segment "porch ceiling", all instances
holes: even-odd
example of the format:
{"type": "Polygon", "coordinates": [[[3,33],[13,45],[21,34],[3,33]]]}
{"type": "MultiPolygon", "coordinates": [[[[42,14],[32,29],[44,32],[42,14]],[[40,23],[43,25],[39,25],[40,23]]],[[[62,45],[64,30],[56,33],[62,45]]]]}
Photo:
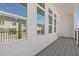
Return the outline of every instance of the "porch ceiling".
{"type": "Polygon", "coordinates": [[[79,7],[79,3],[53,3],[53,5],[58,12],[59,14],[64,15],[71,15],[72,14],[76,11],[77,11],[79,7]]]}

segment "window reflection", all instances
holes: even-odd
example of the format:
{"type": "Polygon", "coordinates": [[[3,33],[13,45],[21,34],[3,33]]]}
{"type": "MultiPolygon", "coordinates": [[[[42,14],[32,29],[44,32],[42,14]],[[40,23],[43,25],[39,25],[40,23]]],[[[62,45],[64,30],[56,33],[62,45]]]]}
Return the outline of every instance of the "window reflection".
{"type": "Polygon", "coordinates": [[[0,3],[0,42],[8,42],[8,41],[12,41],[12,40],[27,39],[26,35],[27,36],[27,25],[26,22],[27,22],[26,17],[27,16],[27,6],[26,5],[28,4],[24,4],[22,3],[22,4],[19,4],[19,3],[0,3]],[[24,5],[25,5],[25,6],[24,5]],[[26,6],[26,7],[25,7],[26,6]]]}
{"type": "Polygon", "coordinates": [[[37,8],[37,34],[44,34],[44,26],[45,16],[45,12],[41,9],[38,7],[37,8]]]}

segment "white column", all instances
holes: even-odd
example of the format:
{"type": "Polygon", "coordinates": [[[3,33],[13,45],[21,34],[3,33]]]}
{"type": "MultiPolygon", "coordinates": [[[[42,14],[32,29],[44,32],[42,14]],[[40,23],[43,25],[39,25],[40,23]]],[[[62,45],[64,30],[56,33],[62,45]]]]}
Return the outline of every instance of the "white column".
{"type": "Polygon", "coordinates": [[[36,19],[36,11],[37,13],[36,8],[36,4],[32,3],[28,4],[30,3],[26,4],[28,5],[27,10],[27,21],[28,25],[27,23],[28,30],[27,28],[27,38],[28,40],[33,39],[35,39],[36,34],[37,30],[37,29],[36,25],[37,27],[36,21],[37,17],[36,19]]]}
{"type": "Polygon", "coordinates": [[[45,35],[48,35],[49,33],[49,22],[48,24],[49,20],[48,15],[49,17],[48,13],[48,9],[46,4],[45,7],[45,35]]]}

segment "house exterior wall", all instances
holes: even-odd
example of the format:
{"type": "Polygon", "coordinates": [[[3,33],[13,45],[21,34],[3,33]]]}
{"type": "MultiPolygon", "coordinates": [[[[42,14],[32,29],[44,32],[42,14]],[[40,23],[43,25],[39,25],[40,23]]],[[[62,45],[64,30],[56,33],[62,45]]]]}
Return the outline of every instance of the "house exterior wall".
{"type": "Polygon", "coordinates": [[[53,6],[52,8],[52,4],[46,4],[45,7],[46,7],[45,10],[46,14],[45,12],[45,34],[43,35],[37,35],[37,16],[36,18],[37,12],[37,8],[36,4],[30,3],[28,3],[27,6],[27,39],[25,40],[19,40],[6,43],[4,43],[0,45],[0,55],[29,55],[30,56],[35,55],[50,44],[55,41],[58,37],[57,38],[58,28],[58,22],[59,16],[57,12],[56,13],[56,9],[55,11],[53,6]],[[54,14],[55,12],[58,17],[57,18],[57,31],[55,34],[54,29],[54,19],[53,21],[52,30],[53,28],[52,32],[53,31],[50,35],[48,32],[48,8],[50,8],[53,12],[54,14]]]}

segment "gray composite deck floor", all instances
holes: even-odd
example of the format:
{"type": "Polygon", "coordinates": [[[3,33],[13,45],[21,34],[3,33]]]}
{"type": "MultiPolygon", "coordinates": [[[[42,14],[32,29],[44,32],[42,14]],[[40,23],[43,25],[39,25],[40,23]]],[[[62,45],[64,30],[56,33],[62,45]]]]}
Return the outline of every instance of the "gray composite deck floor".
{"type": "Polygon", "coordinates": [[[60,38],[54,42],[46,48],[37,54],[36,56],[79,56],[79,46],[77,46],[74,39],[68,38],[60,38]]]}

